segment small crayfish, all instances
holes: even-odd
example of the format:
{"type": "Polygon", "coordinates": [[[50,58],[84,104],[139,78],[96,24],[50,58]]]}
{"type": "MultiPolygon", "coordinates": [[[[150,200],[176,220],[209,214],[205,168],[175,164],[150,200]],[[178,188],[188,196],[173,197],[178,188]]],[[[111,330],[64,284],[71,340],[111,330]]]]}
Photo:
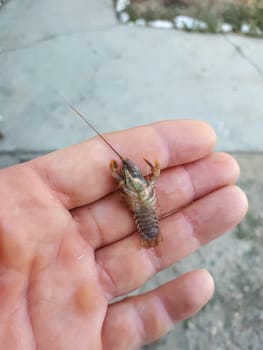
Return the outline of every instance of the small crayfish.
{"type": "Polygon", "coordinates": [[[146,159],[143,160],[151,167],[151,174],[147,176],[143,176],[139,168],[130,160],[121,156],[118,151],[114,149],[110,143],[100,134],[78,110],[71,105],[69,105],[89,126],[112,150],[120,159],[122,163],[122,167],[120,167],[116,160],[111,160],[110,165],[110,172],[118,185],[120,191],[124,202],[133,214],[138,229],[141,235],[141,243],[144,248],[149,248],[156,247],[162,240],[162,236],[160,231],[158,215],[156,209],[156,195],[155,190],[156,182],[160,174],[160,167],[157,160],[152,164],[146,159]]]}

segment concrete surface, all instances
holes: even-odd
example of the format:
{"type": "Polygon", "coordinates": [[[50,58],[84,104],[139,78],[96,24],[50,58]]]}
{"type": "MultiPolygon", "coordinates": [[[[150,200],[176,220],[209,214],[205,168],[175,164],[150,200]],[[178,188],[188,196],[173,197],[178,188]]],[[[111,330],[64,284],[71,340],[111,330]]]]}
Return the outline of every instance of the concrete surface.
{"type": "Polygon", "coordinates": [[[178,325],[171,333],[154,344],[148,345],[143,349],[174,350],[226,350],[261,350],[263,339],[263,285],[262,268],[263,264],[262,197],[263,184],[262,153],[263,114],[262,109],[263,87],[263,40],[231,36],[206,35],[123,26],[117,24],[110,0],[67,0],[25,1],[10,0],[0,10],[0,114],[3,119],[0,128],[5,137],[0,140],[0,168],[30,159],[48,151],[80,141],[94,134],[65,106],[64,98],[78,107],[100,131],[114,130],[162,119],[177,118],[200,118],[212,123],[218,134],[218,149],[234,151],[241,165],[241,184],[247,193],[250,201],[250,211],[245,221],[231,233],[205,247],[178,264],[159,274],[140,290],[143,291],[156,286],[184,272],[201,267],[211,271],[216,281],[216,293],[212,301],[195,317],[178,325]]]}
{"type": "Polygon", "coordinates": [[[263,49],[261,40],[234,36],[192,34],[173,30],[155,30],[148,28],[139,28],[120,25],[116,22],[111,0],[88,1],[84,0],[71,1],[67,0],[25,1],[11,0],[1,9],[0,34],[0,113],[5,121],[3,127],[6,137],[1,141],[0,148],[5,150],[24,149],[49,150],[77,142],[92,134],[72,114],[65,104],[63,99],[70,101],[80,108],[101,131],[114,130],[162,119],[181,118],[201,118],[213,124],[218,133],[218,148],[228,150],[263,150],[261,131],[263,126],[262,111],[263,83],[263,49]]]}

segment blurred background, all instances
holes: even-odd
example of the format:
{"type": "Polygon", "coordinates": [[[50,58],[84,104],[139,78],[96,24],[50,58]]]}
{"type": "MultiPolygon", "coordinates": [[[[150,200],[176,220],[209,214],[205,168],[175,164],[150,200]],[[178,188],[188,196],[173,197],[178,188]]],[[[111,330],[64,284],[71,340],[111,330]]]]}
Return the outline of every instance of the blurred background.
{"type": "Polygon", "coordinates": [[[216,292],[210,303],[191,319],[177,325],[173,331],[159,341],[143,348],[163,350],[232,349],[261,350],[263,341],[263,228],[262,200],[263,178],[263,106],[263,1],[228,1],[120,0],[116,1],[106,0],[34,0],[0,0],[0,166],[5,167],[80,141],[94,135],[67,107],[65,101],[70,102],[80,109],[101,132],[112,131],[165,119],[187,118],[204,120],[212,124],[218,135],[217,150],[231,152],[238,160],[241,167],[240,185],[248,195],[250,207],[247,217],[236,229],[170,268],[160,273],[139,291],[146,291],[191,269],[206,268],[211,272],[216,281],[216,292]]]}

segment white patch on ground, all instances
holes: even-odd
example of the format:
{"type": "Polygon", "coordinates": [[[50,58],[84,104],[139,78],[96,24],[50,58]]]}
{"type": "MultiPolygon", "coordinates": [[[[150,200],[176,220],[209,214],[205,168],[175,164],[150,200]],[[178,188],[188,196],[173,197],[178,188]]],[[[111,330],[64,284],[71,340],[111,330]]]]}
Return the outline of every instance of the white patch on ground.
{"type": "Polygon", "coordinates": [[[199,30],[198,29],[204,30],[208,27],[206,23],[197,19],[187,16],[177,16],[174,20],[175,26],[178,29],[199,30]]]}
{"type": "Polygon", "coordinates": [[[128,0],[117,0],[116,3],[116,10],[117,12],[121,12],[125,10],[126,8],[130,3],[130,1],[128,0]]]}
{"type": "Polygon", "coordinates": [[[148,25],[153,28],[162,29],[172,29],[173,27],[173,23],[169,21],[165,20],[152,20],[154,21],[149,21],[148,25]]]}
{"type": "Polygon", "coordinates": [[[124,24],[128,22],[129,20],[129,14],[126,12],[121,12],[119,16],[119,21],[124,24]]]}
{"type": "Polygon", "coordinates": [[[246,23],[245,23],[243,24],[242,24],[241,28],[241,32],[244,33],[249,33],[250,31],[250,25],[246,23]]]}
{"type": "Polygon", "coordinates": [[[222,23],[221,27],[221,31],[224,33],[232,32],[233,28],[231,24],[227,23],[222,23]]]}
{"type": "Polygon", "coordinates": [[[136,25],[141,27],[145,27],[146,25],[147,24],[145,19],[141,18],[140,18],[136,20],[135,23],[136,25]]]}

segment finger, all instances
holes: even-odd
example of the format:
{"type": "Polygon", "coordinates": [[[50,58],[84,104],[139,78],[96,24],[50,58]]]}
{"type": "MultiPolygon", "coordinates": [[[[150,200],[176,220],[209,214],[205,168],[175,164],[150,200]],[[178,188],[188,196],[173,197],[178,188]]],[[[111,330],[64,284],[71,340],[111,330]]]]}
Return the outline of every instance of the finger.
{"type": "MultiPolygon", "coordinates": [[[[239,175],[239,168],[235,160],[227,154],[221,153],[214,153],[205,158],[199,160],[182,166],[173,167],[163,171],[157,185],[157,193],[160,210],[161,215],[184,206],[201,197],[221,187],[235,183],[239,175]]],[[[72,215],[79,223],[80,231],[83,237],[95,248],[110,244],[128,235],[136,229],[134,220],[132,215],[120,201],[120,193],[115,193],[89,205],[73,210],[72,215]]]]}
{"type": "Polygon", "coordinates": [[[138,296],[131,297],[110,306],[105,321],[103,331],[103,348],[107,349],[126,350],[137,349],[142,345],[149,343],[159,338],[167,333],[173,326],[176,323],[190,317],[202,308],[212,296],[214,289],[214,283],[212,278],[208,272],[204,270],[197,270],[186,274],[154,290],[138,296]]]}
{"type": "MultiPolygon", "coordinates": [[[[112,150],[97,137],[80,144],[70,147],[64,150],[58,151],[32,161],[30,164],[34,167],[54,191],[66,207],[70,209],[90,203],[99,199],[115,189],[114,182],[109,172],[109,163],[111,159],[116,157],[112,150]]],[[[189,121],[177,120],[156,123],[148,126],[139,127],[123,131],[104,135],[107,139],[123,156],[131,159],[140,167],[145,168],[143,157],[150,159],[158,158],[162,168],[190,162],[203,157],[210,153],[215,143],[215,134],[211,127],[202,122],[196,121],[189,121]]]]}
{"type": "Polygon", "coordinates": [[[212,193],[198,200],[187,207],[165,219],[161,220],[161,230],[163,234],[163,242],[157,247],[153,249],[145,249],[140,247],[140,238],[138,233],[133,234],[126,238],[109,246],[98,250],[96,254],[96,258],[101,274],[101,280],[107,293],[109,298],[129,292],[139,287],[157,272],[167,267],[191,253],[203,245],[216,238],[239,223],[244,216],[247,210],[247,201],[244,193],[237,186],[227,186],[212,193]]]}

